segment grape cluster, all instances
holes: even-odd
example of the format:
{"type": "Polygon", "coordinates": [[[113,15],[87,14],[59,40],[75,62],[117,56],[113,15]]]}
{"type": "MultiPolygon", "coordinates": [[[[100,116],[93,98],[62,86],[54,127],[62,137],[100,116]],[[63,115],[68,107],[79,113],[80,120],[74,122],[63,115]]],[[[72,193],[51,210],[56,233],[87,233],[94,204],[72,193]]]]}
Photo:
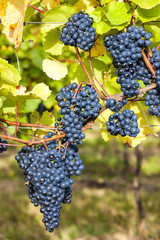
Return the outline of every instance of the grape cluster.
{"type": "MultiPolygon", "coordinates": [[[[75,181],[70,177],[73,175],[80,175],[82,170],[84,169],[83,161],[80,158],[78,152],[78,148],[72,145],[67,146],[61,149],[60,151],[57,149],[59,144],[57,140],[52,140],[47,143],[48,152],[43,145],[37,148],[33,147],[23,147],[16,157],[17,162],[22,170],[25,177],[25,183],[28,189],[28,194],[30,198],[32,203],[36,206],[41,206],[40,210],[43,215],[43,219],[42,221],[49,232],[53,232],[55,228],[57,228],[59,224],[60,212],[62,203],[70,203],[72,195],[72,185],[75,181]]],[[[54,134],[50,131],[43,139],[51,138],[54,134]]],[[[62,138],[62,144],[66,145],[62,138]]]]}
{"type": "Polygon", "coordinates": [[[119,134],[123,137],[127,135],[131,137],[136,137],[140,131],[138,127],[138,123],[137,121],[138,117],[134,114],[134,111],[131,111],[128,109],[123,110],[121,114],[119,111],[128,103],[128,101],[125,97],[121,100],[117,101],[113,98],[109,98],[106,102],[106,107],[108,108],[115,113],[110,115],[108,120],[106,123],[107,127],[107,131],[111,133],[112,135],[116,136],[119,134]]]}
{"type": "Polygon", "coordinates": [[[3,144],[7,144],[7,141],[6,140],[2,140],[0,137],[0,153],[5,152],[3,151],[7,151],[7,145],[1,145],[1,142],[3,144]]]}
{"type": "Polygon", "coordinates": [[[94,88],[89,85],[88,85],[81,87],[80,91],[76,93],[77,85],[76,83],[73,83],[65,87],[64,86],[56,96],[56,99],[60,108],[59,113],[63,115],[62,124],[62,130],[65,134],[66,132],[66,137],[69,143],[71,143],[75,145],[82,144],[82,140],[86,137],[84,133],[82,133],[82,128],[85,123],[86,122],[90,119],[94,119],[98,117],[99,112],[101,108],[101,103],[100,105],[99,100],[95,91],[94,88]]]}
{"type": "Polygon", "coordinates": [[[154,115],[158,117],[160,117],[160,87],[156,87],[156,88],[149,91],[147,93],[145,101],[145,105],[148,106],[149,106],[149,109],[148,110],[150,114],[151,115],[153,116],[154,115]]]}
{"type": "Polygon", "coordinates": [[[111,54],[113,59],[113,63],[117,70],[117,76],[118,74],[117,83],[121,84],[121,89],[124,95],[129,98],[133,97],[139,93],[139,83],[135,80],[143,80],[147,85],[149,82],[149,80],[152,76],[144,62],[142,56],[141,52],[143,48],[149,47],[151,44],[150,38],[152,38],[152,34],[148,32],[147,34],[143,27],[136,27],[133,25],[126,30],[128,31],[118,34],[107,36],[104,37],[104,45],[111,54]]]}
{"type": "Polygon", "coordinates": [[[128,109],[126,109],[121,112],[123,113],[116,112],[112,115],[109,116],[109,120],[106,123],[107,127],[107,131],[111,133],[111,134],[115,136],[119,134],[123,137],[124,137],[127,135],[131,137],[136,137],[140,131],[138,127],[137,117],[131,109],[131,111],[128,109]]]}
{"type": "Polygon", "coordinates": [[[85,51],[89,51],[92,47],[93,46],[96,39],[95,38],[95,28],[92,27],[93,21],[93,19],[89,17],[90,16],[82,11],[78,12],[80,13],[74,13],[69,19],[69,20],[62,29],[61,32],[60,40],[66,45],[74,46],[78,45],[79,48],[85,51]]]}

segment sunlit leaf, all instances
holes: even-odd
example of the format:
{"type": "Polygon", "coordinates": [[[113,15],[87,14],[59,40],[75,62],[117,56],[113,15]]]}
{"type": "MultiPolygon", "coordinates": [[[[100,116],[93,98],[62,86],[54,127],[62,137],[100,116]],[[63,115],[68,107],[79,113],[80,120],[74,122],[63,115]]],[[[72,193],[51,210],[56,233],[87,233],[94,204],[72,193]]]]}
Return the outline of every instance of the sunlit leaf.
{"type": "Polygon", "coordinates": [[[152,8],[160,3],[160,0],[132,0],[132,2],[136,3],[138,5],[143,8],[147,9],[151,9],[152,8]]]}
{"type": "Polygon", "coordinates": [[[8,40],[9,41],[13,43],[14,43],[16,48],[19,49],[22,39],[23,25],[26,9],[31,0],[1,0],[0,5],[0,15],[3,26],[3,31],[2,31],[6,36],[8,40]]]}
{"type": "Polygon", "coordinates": [[[43,70],[47,75],[49,77],[55,80],[59,80],[67,75],[68,71],[67,66],[62,63],[55,60],[53,60],[45,59],[44,61],[43,59],[43,63],[42,66],[43,70]]]}
{"type": "Polygon", "coordinates": [[[21,77],[18,71],[14,66],[10,64],[5,60],[0,58],[0,78],[1,84],[3,80],[5,82],[11,84],[15,86],[18,86],[19,84],[20,79],[21,81],[21,77]]]}

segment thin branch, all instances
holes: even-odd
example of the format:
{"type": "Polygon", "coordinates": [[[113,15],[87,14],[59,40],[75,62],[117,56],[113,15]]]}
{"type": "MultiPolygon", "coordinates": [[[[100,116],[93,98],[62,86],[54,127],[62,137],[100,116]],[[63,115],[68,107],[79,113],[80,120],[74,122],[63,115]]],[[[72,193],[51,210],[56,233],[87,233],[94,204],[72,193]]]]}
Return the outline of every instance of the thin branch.
{"type": "Polygon", "coordinates": [[[43,11],[30,4],[27,5],[34,9],[42,13],[45,13],[45,11],[43,11]]]}
{"type": "Polygon", "coordinates": [[[86,75],[89,81],[90,85],[92,85],[95,90],[97,93],[99,98],[105,99],[104,98],[102,94],[101,94],[95,85],[93,80],[90,76],[82,61],[79,51],[77,46],[75,46],[76,53],[80,64],[86,75]]]}
{"type": "Polygon", "coordinates": [[[18,117],[18,105],[16,101],[16,119],[15,132],[15,139],[17,136],[17,131],[18,117]]]}
{"type": "Polygon", "coordinates": [[[7,136],[11,136],[10,135],[1,123],[0,122],[0,127],[1,127],[5,135],[6,134],[7,136]]]}
{"type": "Polygon", "coordinates": [[[140,52],[142,53],[142,57],[148,68],[149,69],[153,76],[153,78],[156,78],[155,70],[153,66],[150,62],[146,55],[145,54],[143,50],[140,52]]]}
{"type": "Polygon", "coordinates": [[[106,91],[103,86],[98,80],[96,77],[94,72],[93,69],[91,58],[91,51],[89,51],[89,58],[90,68],[94,78],[96,82],[97,82],[104,92],[103,94],[107,97],[109,97],[109,95],[106,91]]]}
{"type": "MultiPolygon", "coordinates": [[[[22,126],[26,127],[39,128],[53,129],[57,129],[53,126],[42,125],[38,123],[39,124],[25,123],[18,122],[17,125],[18,126],[20,126],[24,127],[22,126]]],[[[10,125],[15,126],[16,124],[17,123],[9,120],[7,120],[0,118],[0,121],[7,124],[9,126],[10,125]]]]}
{"type": "Polygon", "coordinates": [[[19,142],[30,146],[32,145],[41,144],[54,140],[60,139],[65,137],[67,135],[64,133],[59,135],[58,135],[48,139],[44,139],[40,141],[30,141],[24,140],[9,136],[7,136],[0,134],[0,138],[10,140],[17,142],[19,142]]]}

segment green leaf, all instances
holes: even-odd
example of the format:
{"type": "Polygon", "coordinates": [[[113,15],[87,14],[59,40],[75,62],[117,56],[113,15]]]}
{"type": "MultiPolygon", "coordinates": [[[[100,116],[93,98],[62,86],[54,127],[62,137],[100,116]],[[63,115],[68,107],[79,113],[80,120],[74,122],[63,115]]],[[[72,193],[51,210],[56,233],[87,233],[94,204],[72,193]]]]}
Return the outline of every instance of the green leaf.
{"type": "Polygon", "coordinates": [[[64,45],[60,40],[60,32],[56,29],[54,29],[46,33],[44,37],[43,36],[44,45],[43,43],[45,51],[50,53],[54,55],[60,55],[62,54],[62,50],[65,46],[64,45]]]}
{"type": "Polygon", "coordinates": [[[3,82],[14,85],[14,86],[18,86],[19,84],[19,80],[20,82],[21,78],[20,74],[16,68],[10,64],[5,60],[1,58],[0,59],[0,79],[1,83],[3,82]]]}
{"type": "Polygon", "coordinates": [[[111,25],[106,22],[102,21],[101,21],[97,23],[96,23],[93,25],[96,29],[96,33],[101,34],[101,35],[110,31],[111,27],[111,25]]]}
{"type": "Polygon", "coordinates": [[[140,7],[137,8],[137,10],[136,14],[138,14],[138,18],[143,22],[147,22],[157,20],[159,17],[160,19],[160,4],[156,6],[151,9],[144,9],[140,7]]]}
{"type": "Polygon", "coordinates": [[[145,23],[145,29],[147,32],[151,32],[153,37],[152,38],[154,42],[159,42],[160,40],[160,27],[159,27],[155,25],[146,25],[145,23]]]}
{"type": "Polygon", "coordinates": [[[68,70],[67,66],[62,63],[55,60],[44,59],[43,62],[42,66],[43,70],[47,75],[49,77],[53,79],[54,80],[60,80],[60,79],[65,77],[67,75],[68,71],[68,70]]]}
{"type": "Polygon", "coordinates": [[[106,15],[111,24],[116,25],[120,25],[126,22],[128,22],[130,21],[132,16],[130,12],[129,11],[130,9],[128,4],[123,2],[112,2],[108,4],[103,8],[106,12],[106,15]]]}
{"type": "Polygon", "coordinates": [[[28,99],[27,101],[26,99],[25,106],[25,112],[28,113],[34,112],[38,107],[41,101],[41,99],[28,99]]]}
{"type": "Polygon", "coordinates": [[[51,112],[46,111],[44,112],[43,113],[43,114],[39,122],[40,124],[44,125],[53,126],[55,122],[55,118],[51,112]]]}
{"type": "Polygon", "coordinates": [[[148,9],[150,9],[154,7],[159,4],[160,4],[160,0],[132,0],[132,2],[136,3],[138,5],[143,8],[148,9]]]}
{"type": "Polygon", "coordinates": [[[68,20],[69,17],[75,12],[75,8],[73,7],[62,5],[54,8],[49,11],[46,12],[42,21],[45,22],[49,22],[49,24],[45,24],[42,29],[42,31],[46,32],[52,29],[54,29],[60,26],[65,24],[68,20]]]}
{"type": "MultiPolygon", "coordinates": [[[[24,21],[29,21],[30,19],[34,14],[36,10],[35,9],[31,7],[27,7],[26,14],[25,12],[25,17],[24,21]]],[[[33,1],[32,0],[31,5],[38,8],[39,4],[40,6],[39,0],[35,0],[37,1],[33,1]]]]}
{"type": "Polygon", "coordinates": [[[100,22],[102,15],[102,8],[101,7],[97,7],[94,12],[90,13],[89,16],[93,18],[94,22],[95,23],[96,23],[100,22]]]}
{"type": "MultiPolygon", "coordinates": [[[[103,62],[96,59],[92,59],[92,66],[95,74],[98,79],[98,80],[102,80],[103,78],[103,73],[105,70],[106,66],[103,62]]],[[[75,81],[79,83],[83,81],[88,81],[88,80],[81,66],[82,65],[78,65],[77,69],[74,74],[73,79],[73,81],[75,81]]],[[[92,78],[93,80],[93,75],[91,69],[90,70],[90,65],[88,59],[86,59],[85,61],[84,59],[84,64],[89,74],[92,78]]]]}

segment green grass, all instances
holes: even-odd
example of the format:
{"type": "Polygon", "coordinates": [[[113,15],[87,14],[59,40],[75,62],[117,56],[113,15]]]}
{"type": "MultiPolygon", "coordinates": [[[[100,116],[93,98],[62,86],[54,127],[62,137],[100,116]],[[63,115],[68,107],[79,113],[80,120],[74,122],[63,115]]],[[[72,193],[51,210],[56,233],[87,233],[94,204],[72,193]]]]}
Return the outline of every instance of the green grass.
{"type": "MultiPolygon", "coordinates": [[[[139,229],[139,219],[132,184],[136,162],[136,158],[134,149],[128,149],[129,168],[128,172],[124,174],[124,146],[117,143],[114,139],[107,143],[92,133],[80,150],[80,154],[85,164],[85,169],[80,177],[74,177],[75,183],[73,186],[73,195],[71,204],[63,206],[61,213],[61,223],[58,229],[52,234],[46,232],[42,223],[42,216],[38,208],[35,208],[30,202],[21,172],[14,158],[15,154],[15,150],[9,151],[2,155],[0,161],[0,240],[94,240],[110,240],[131,239],[131,234],[135,239],[142,240],[139,229]]],[[[147,142],[142,144],[144,158],[142,168],[142,189],[141,193],[143,206],[146,213],[147,235],[147,239],[155,239],[160,237],[160,210],[159,206],[160,190],[160,160],[159,156],[160,152],[158,140],[153,138],[150,140],[152,144],[147,142]]]]}

